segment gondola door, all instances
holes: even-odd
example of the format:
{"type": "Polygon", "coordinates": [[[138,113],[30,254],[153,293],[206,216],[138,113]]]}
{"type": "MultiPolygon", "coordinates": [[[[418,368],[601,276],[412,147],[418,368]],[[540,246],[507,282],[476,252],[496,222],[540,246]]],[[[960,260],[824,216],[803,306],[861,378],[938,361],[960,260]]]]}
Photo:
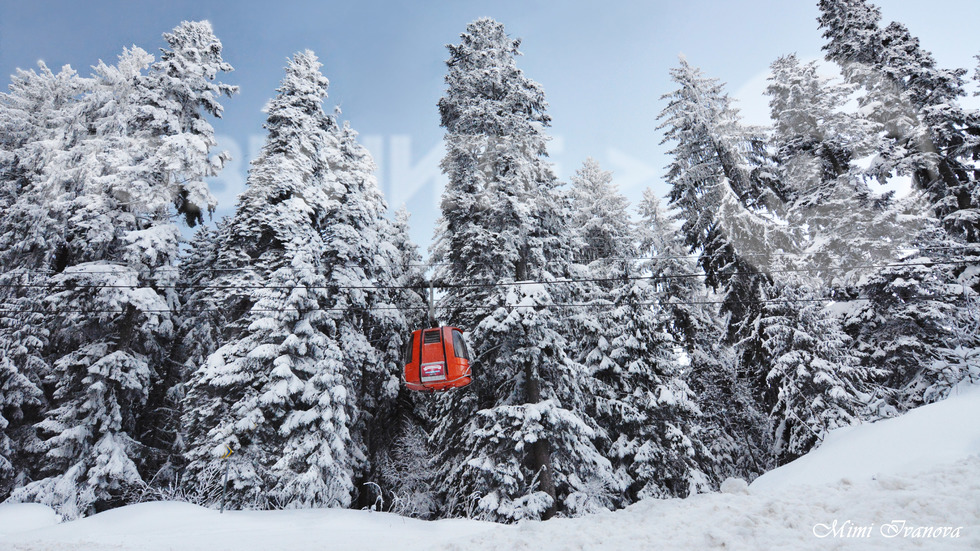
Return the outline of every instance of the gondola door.
{"type": "Polygon", "coordinates": [[[440,391],[467,386],[472,380],[469,353],[460,329],[444,326],[415,331],[405,349],[404,360],[405,364],[404,375],[407,388],[418,391],[440,391]]]}

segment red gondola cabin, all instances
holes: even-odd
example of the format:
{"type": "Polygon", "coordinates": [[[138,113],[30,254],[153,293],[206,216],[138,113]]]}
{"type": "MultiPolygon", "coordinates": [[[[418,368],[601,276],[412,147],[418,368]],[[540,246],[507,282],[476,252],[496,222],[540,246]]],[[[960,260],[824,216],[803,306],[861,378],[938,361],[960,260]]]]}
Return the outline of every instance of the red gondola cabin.
{"type": "Polygon", "coordinates": [[[415,331],[404,349],[404,376],[407,389],[419,391],[440,391],[463,387],[471,382],[471,374],[469,353],[460,330],[454,327],[438,327],[415,331]]]}

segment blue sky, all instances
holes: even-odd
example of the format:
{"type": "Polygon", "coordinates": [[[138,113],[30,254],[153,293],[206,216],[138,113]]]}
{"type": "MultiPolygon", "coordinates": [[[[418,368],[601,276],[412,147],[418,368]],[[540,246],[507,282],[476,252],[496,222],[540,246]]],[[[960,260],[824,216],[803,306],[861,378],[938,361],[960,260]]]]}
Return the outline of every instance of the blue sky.
{"type": "MultiPolygon", "coordinates": [[[[221,201],[219,214],[229,214],[243,183],[249,157],[262,140],[263,107],[282,78],[285,59],[307,47],[318,53],[331,84],[328,108],[337,104],[377,158],[382,188],[395,207],[405,202],[412,212],[413,238],[427,247],[435,226],[438,183],[436,164],[442,135],[436,104],[444,89],[445,44],[456,41],[468,22],[482,16],[494,17],[523,42],[522,70],[545,87],[553,119],[551,151],[560,176],[566,178],[590,155],[613,172],[625,195],[635,202],[647,185],[665,194],[661,178],[666,161],[656,118],[663,106],[659,96],[673,89],[668,74],[680,52],[707,74],[728,83],[728,91],[740,98],[748,120],[759,123],[765,116],[765,99],[760,97],[769,63],[780,55],[795,52],[803,58],[819,58],[822,41],[816,21],[816,0],[568,1],[425,2],[395,1],[138,1],[0,1],[0,71],[6,83],[16,68],[33,68],[39,58],[55,69],[68,63],[84,75],[99,58],[112,63],[123,47],[135,44],[155,54],[163,44],[161,36],[182,20],[209,19],[224,45],[224,57],[237,69],[223,80],[241,86],[241,94],[225,101],[225,119],[213,122],[224,146],[236,155],[236,161],[214,186],[221,201]]],[[[980,41],[974,27],[980,19],[980,2],[973,0],[879,0],[885,20],[903,21],[945,67],[975,68],[980,41]]]]}

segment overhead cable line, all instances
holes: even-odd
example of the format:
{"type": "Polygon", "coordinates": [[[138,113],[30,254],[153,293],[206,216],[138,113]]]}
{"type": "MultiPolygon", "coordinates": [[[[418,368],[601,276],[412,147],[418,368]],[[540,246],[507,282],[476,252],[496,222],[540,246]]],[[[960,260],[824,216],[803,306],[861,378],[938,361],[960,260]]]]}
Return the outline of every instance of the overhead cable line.
{"type": "MultiPolygon", "coordinates": [[[[599,257],[590,261],[613,260],[646,261],[669,260],[696,260],[700,258],[700,254],[684,255],[627,256],[615,257],[599,257]]],[[[746,253],[737,254],[738,258],[775,257],[797,257],[828,256],[835,253],[823,251],[802,252],[746,253]]],[[[918,251],[945,251],[976,250],[980,256],[980,248],[967,245],[959,246],[923,247],[907,247],[896,249],[884,249],[884,251],[895,253],[914,253],[918,251]]],[[[231,273],[255,270],[256,266],[244,266],[233,268],[205,268],[197,270],[198,272],[221,273],[231,273]]],[[[178,266],[153,268],[152,273],[157,274],[172,272],[185,272],[185,268],[178,266]]],[[[38,274],[55,274],[55,270],[45,269],[37,270],[16,268],[6,273],[15,273],[19,271],[38,274]]],[[[429,267],[453,265],[451,262],[434,262],[432,263],[410,263],[405,265],[412,267],[429,267]]],[[[73,270],[73,273],[87,274],[118,273],[113,269],[105,270],[73,270]]],[[[340,267],[361,268],[363,264],[352,263],[332,264],[333,267],[340,267]]]]}
{"type": "MultiPolygon", "coordinates": [[[[176,283],[158,286],[130,284],[64,284],[60,285],[52,283],[1,283],[0,288],[35,288],[72,290],[77,289],[132,289],[152,287],[158,289],[200,289],[233,290],[259,289],[274,290],[311,289],[336,290],[398,290],[421,289],[423,285],[271,285],[265,284],[247,285],[183,284],[176,283]]],[[[708,274],[702,273],[640,276],[627,276],[592,278],[559,278],[547,280],[517,281],[486,283],[455,283],[433,282],[432,286],[439,289],[488,288],[533,285],[546,285],[627,281],[665,281],[679,279],[705,278],[708,274]]],[[[963,265],[977,263],[969,260],[950,260],[908,263],[899,263],[841,266],[822,268],[804,268],[721,272],[713,275],[717,277],[733,277],[743,275],[767,275],[785,273],[813,273],[844,272],[862,269],[866,270],[944,265],[963,265]]]]}
{"type": "MultiPolygon", "coordinates": [[[[870,301],[868,297],[838,298],[822,297],[824,298],[781,298],[757,300],[740,300],[730,301],[722,299],[714,300],[688,301],[665,300],[659,301],[644,301],[628,303],[629,306],[684,305],[758,304],[801,303],[838,303],[870,301]]],[[[582,303],[557,303],[475,306],[464,306],[450,307],[451,310],[472,311],[506,309],[536,309],[584,307],[610,309],[624,305],[609,301],[593,301],[582,303]]],[[[424,311],[429,310],[427,306],[351,306],[342,308],[272,308],[250,309],[248,313],[323,312],[331,312],[404,310],[424,311]]],[[[127,310],[89,309],[59,309],[55,310],[33,309],[0,310],[0,315],[11,314],[28,314],[33,313],[58,315],[71,313],[90,314],[125,314],[127,310]]],[[[160,309],[134,310],[139,314],[193,314],[223,311],[216,308],[200,308],[198,309],[160,309]]],[[[915,295],[904,298],[906,302],[964,298],[962,293],[944,295],[915,295]]]]}

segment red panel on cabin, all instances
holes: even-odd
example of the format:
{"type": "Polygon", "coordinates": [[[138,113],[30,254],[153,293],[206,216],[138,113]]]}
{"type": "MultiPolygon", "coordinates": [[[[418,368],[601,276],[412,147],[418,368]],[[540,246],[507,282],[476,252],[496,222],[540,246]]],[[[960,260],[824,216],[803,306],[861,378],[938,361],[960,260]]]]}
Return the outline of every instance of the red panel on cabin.
{"type": "Polygon", "coordinates": [[[404,355],[405,368],[404,373],[406,387],[411,390],[424,391],[440,391],[467,386],[472,380],[468,352],[460,330],[453,327],[441,327],[415,331],[410,342],[406,344],[404,355]]]}

